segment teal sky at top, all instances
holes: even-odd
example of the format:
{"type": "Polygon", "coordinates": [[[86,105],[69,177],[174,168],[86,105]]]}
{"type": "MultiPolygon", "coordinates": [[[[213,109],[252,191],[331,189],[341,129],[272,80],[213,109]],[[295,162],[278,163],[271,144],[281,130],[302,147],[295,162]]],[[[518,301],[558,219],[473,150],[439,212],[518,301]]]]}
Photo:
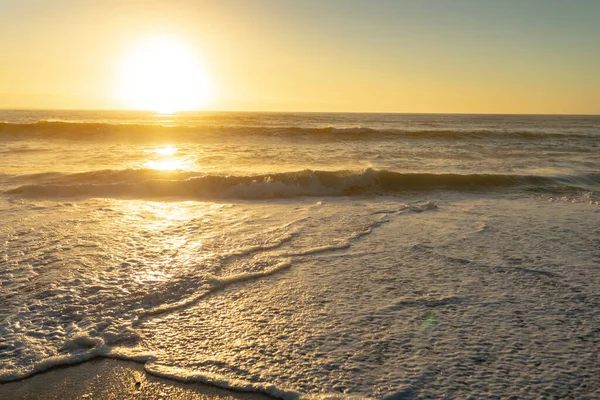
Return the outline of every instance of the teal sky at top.
{"type": "MultiPolygon", "coordinates": [[[[596,0],[420,0],[320,0],[193,1],[189,0],[157,1],[27,0],[0,0],[0,54],[16,54],[20,51],[32,54],[49,46],[48,38],[55,29],[62,32],[56,39],[71,40],[81,26],[68,30],[74,15],[99,15],[96,21],[85,25],[91,32],[120,27],[108,14],[119,13],[124,3],[138,7],[140,16],[153,7],[160,9],[169,7],[175,11],[153,19],[160,26],[174,26],[190,33],[197,28],[205,46],[207,62],[220,81],[221,98],[218,108],[231,109],[276,109],[295,109],[321,111],[377,111],[426,112],[428,107],[434,112],[600,113],[600,1],[596,0]],[[348,99],[350,92],[365,99],[348,99]],[[325,91],[328,84],[330,91],[341,93],[338,97],[325,91]],[[247,54],[256,54],[256,59],[250,61],[247,54]],[[288,83],[295,78],[303,84],[288,83]]],[[[34,92],[36,76],[21,94],[15,82],[26,77],[19,70],[28,58],[17,58],[14,62],[8,59],[0,69],[0,106],[13,104],[1,99],[34,92]]],[[[41,92],[61,97],[57,86],[47,85],[41,92]]],[[[95,97],[80,88],[72,91],[82,98],[95,97]]],[[[57,70],[60,62],[48,60],[57,70]]],[[[54,42],[60,56],[61,51],[59,42],[54,42]]],[[[90,32],[81,34],[91,39],[90,32]]],[[[137,17],[131,14],[132,25],[137,17]]]]}
{"type": "Polygon", "coordinates": [[[489,57],[489,67],[494,68],[492,60],[509,64],[511,58],[537,58],[541,64],[546,61],[573,68],[573,72],[594,71],[600,66],[600,1],[594,0],[420,0],[381,0],[377,1],[349,0],[328,0],[323,1],[307,0],[299,2],[271,0],[251,3],[265,14],[284,23],[294,33],[325,41],[334,50],[340,46],[347,50],[355,52],[356,57],[366,56],[398,62],[411,62],[411,59],[401,59],[403,55],[413,53],[417,55],[421,52],[438,53],[441,58],[448,55],[448,61],[460,60],[461,63],[480,62],[482,57],[489,57]]]}

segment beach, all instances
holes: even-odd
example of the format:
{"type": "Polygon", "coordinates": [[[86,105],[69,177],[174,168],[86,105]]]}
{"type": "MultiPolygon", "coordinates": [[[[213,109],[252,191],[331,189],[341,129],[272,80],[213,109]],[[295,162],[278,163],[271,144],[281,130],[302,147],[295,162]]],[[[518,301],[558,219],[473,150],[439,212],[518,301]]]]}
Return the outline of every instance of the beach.
{"type": "Polygon", "coordinates": [[[588,116],[254,113],[193,113],[169,116],[132,112],[6,111],[0,115],[0,222],[0,295],[0,398],[257,398],[264,395],[277,398],[598,398],[599,353],[600,177],[600,118],[588,116]]]}
{"type": "Polygon", "coordinates": [[[269,397],[251,394],[221,390],[212,386],[196,384],[186,384],[154,377],[145,373],[141,364],[133,362],[120,361],[111,359],[96,359],[86,363],[54,369],[34,376],[27,380],[4,384],[0,385],[0,397],[7,399],[134,399],[217,399],[268,399],[269,397]]]}

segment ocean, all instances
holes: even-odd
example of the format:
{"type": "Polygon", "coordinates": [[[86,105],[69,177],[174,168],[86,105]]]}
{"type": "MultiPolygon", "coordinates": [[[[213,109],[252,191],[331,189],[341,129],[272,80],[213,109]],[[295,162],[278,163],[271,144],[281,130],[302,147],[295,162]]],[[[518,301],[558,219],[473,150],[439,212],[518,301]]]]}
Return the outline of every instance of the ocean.
{"type": "Polygon", "coordinates": [[[104,356],[143,362],[148,373],[177,380],[203,382],[236,390],[262,392],[278,398],[599,398],[600,385],[600,116],[259,113],[181,113],[168,116],[142,112],[48,111],[0,111],[0,382],[19,380],[48,369],[104,356]]]}

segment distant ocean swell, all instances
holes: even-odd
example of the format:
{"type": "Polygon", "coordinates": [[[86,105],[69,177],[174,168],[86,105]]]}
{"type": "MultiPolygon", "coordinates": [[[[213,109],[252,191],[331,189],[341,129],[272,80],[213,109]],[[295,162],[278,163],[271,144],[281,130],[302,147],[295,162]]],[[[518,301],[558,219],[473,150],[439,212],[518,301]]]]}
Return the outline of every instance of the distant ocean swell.
{"type": "Polygon", "coordinates": [[[3,192],[7,195],[23,197],[42,197],[55,198],[68,197],[149,198],[172,197],[198,199],[236,198],[241,199],[264,199],[321,196],[386,195],[411,191],[431,191],[438,190],[477,191],[513,189],[553,193],[595,192],[600,190],[600,174],[585,174],[573,176],[549,176],[494,174],[466,174],[402,173],[368,168],[362,171],[317,171],[309,170],[261,175],[238,176],[208,175],[191,172],[164,172],[145,169],[109,170],[72,174],[49,173],[3,178],[16,187],[3,192]]]}
{"type": "Polygon", "coordinates": [[[332,136],[340,138],[364,138],[401,137],[417,139],[445,139],[449,140],[498,138],[507,139],[533,140],[571,138],[590,139],[599,137],[595,134],[577,133],[565,133],[503,129],[460,130],[442,129],[378,129],[367,127],[306,127],[238,126],[190,125],[178,125],[174,126],[160,125],[122,124],[50,121],[38,121],[40,122],[23,124],[0,122],[0,137],[11,139],[22,139],[31,138],[42,139],[46,138],[90,140],[109,137],[141,140],[166,138],[173,139],[173,135],[184,138],[215,134],[232,136],[241,135],[272,136],[300,136],[304,135],[323,136],[332,136]]]}

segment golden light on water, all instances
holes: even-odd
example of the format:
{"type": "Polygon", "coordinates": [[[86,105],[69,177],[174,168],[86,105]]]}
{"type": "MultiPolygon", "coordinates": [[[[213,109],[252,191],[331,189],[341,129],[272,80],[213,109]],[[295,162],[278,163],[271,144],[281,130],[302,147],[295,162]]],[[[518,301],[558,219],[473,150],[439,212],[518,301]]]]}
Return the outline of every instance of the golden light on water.
{"type": "Polygon", "coordinates": [[[157,159],[152,159],[145,162],[144,167],[151,169],[163,171],[169,171],[184,170],[188,168],[188,162],[181,158],[175,156],[178,150],[175,146],[170,146],[159,147],[147,150],[144,152],[153,154],[159,158],[157,159]]]}
{"type": "Polygon", "coordinates": [[[146,167],[152,169],[164,171],[170,171],[181,170],[186,169],[186,165],[183,161],[175,159],[171,159],[167,160],[151,160],[146,163],[146,167]]]}
{"type": "Polygon", "coordinates": [[[204,66],[193,51],[175,38],[167,37],[159,37],[137,44],[125,58],[122,66],[121,79],[118,85],[118,93],[121,100],[128,108],[153,111],[163,114],[171,114],[178,111],[197,110],[207,105],[210,96],[209,91],[210,82],[204,66]]]}
{"type": "Polygon", "coordinates": [[[177,148],[172,146],[167,146],[159,148],[150,151],[157,154],[158,154],[162,156],[170,156],[174,155],[177,151],[177,148]]]}

